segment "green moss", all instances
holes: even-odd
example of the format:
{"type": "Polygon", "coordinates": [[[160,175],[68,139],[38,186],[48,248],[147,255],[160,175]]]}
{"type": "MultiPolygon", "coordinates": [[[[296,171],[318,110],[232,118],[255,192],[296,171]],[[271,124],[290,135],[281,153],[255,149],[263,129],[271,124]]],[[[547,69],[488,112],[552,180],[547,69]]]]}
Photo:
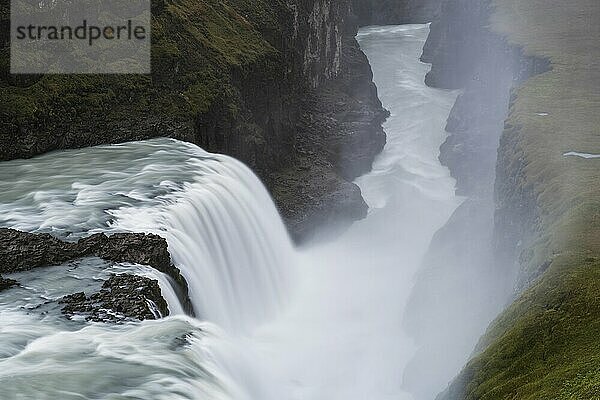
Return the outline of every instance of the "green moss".
{"type": "MultiPolygon", "coordinates": [[[[600,377],[598,373],[600,366],[600,296],[600,259],[584,259],[577,256],[558,256],[541,280],[528,290],[500,316],[489,329],[480,345],[485,350],[468,364],[462,375],[470,376],[465,399],[517,399],[521,400],[548,399],[570,399],[571,392],[600,390],[600,377]],[[584,378],[587,387],[576,387],[584,378]]],[[[593,399],[593,397],[581,397],[580,399],[593,399]]]]}
{"type": "Polygon", "coordinates": [[[271,2],[238,0],[176,0],[167,2],[163,9],[152,14],[152,76],[118,75],[49,75],[37,77],[11,76],[8,72],[8,48],[3,49],[0,79],[0,116],[4,124],[10,124],[14,127],[38,125],[47,118],[57,121],[61,118],[82,118],[94,110],[102,111],[102,118],[115,120],[149,116],[172,120],[193,121],[198,113],[206,112],[216,99],[234,101],[230,79],[231,71],[248,69],[255,65],[277,68],[281,63],[278,50],[272,46],[262,32],[266,29],[282,30],[287,10],[284,3],[276,1],[276,8],[271,2]],[[120,107],[113,106],[120,101],[120,107]]]}
{"type": "Polygon", "coordinates": [[[571,400],[588,399],[600,399],[600,369],[591,370],[586,374],[579,374],[574,378],[564,382],[559,394],[559,399],[571,400]]]}

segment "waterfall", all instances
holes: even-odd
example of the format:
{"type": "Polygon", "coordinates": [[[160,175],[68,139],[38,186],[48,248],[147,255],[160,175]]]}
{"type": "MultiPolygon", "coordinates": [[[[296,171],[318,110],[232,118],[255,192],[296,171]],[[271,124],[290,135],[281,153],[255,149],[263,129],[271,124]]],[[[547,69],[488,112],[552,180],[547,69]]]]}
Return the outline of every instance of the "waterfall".
{"type": "MultiPolygon", "coordinates": [[[[275,206],[260,180],[242,163],[230,157],[208,153],[194,145],[171,139],[156,139],[145,141],[53,153],[30,160],[19,160],[3,163],[0,172],[0,225],[36,232],[50,232],[68,239],[75,239],[93,232],[152,232],[166,238],[173,261],[179,267],[189,286],[191,300],[199,317],[211,321],[232,332],[248,331],[276,313],[282,306],[287,290],[288,274],[293,271],[294,249],[275,206]]],[[[181,310],[178,304],[170,304],[171,310],[181,310]]],[[[162,290],[171,298],[170,291],[162,290]]],[[[163,278],[160,286],[166,286],[163,278]]]]}
{"type": "Polygon", "coordinates": [[[165,197],[159,206],[121,208],[110,212],[114,219],[112,226],[121,230],[144,231],[162,235],[167,239],[174,262],[179,266],[190,288],[190,296],[196,311],[200,317],[217,323],[222,327],[232,331],[244,330],[268,319],[281,307],[287,286],[286,273],[291,272],[295,257],[291,243],[280,217],[267,191],[255,175],[243,164],[229,157],[213,155],[212,159],[190,160],[196,166],[197,174],[193,182],[185,184],[182,190],[165,197]]]}

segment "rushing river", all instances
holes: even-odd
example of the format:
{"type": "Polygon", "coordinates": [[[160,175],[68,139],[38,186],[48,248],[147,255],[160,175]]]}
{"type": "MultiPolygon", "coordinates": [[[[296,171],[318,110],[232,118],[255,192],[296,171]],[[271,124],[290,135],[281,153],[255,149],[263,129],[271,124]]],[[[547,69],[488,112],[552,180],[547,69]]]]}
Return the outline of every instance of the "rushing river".
{"type": "Polygon", "coordinates": [[[172,257],[189,284],[191,300],[201,320],[185,316],[166,277],[146,267],[117,264],[91,258],[68,265],[14,274],[24,285],[3,292],[0,298],[0,398],[5,399],[110,399],[357,400],[412,399],[402,388],[402,374],[415,349],[400,327],[416,271],[433,235],[447,220],[460,201],[454,195],[454,182],[437,159],[445,135],[443,127],[456,94],[427,88],[422,81],[429,67],[418,60],[429,29],[426,25],[364,28],[358,38],[372,65],[382,101],[392,114],[384,126],[389,140],[370,173],[356,180],[370,208],[369,215],[334,241],[294,250],[269,194],[249,169],[229,157],[207,153],[193,145],[166,139],[53,153],[32,159],[0,163],[0,225],[29,231],[50,232],[69,241],[93,232],[141,231],[158,233],[167,239],[172,257]],[[133,270],[158,279],[173,316],[159,320],[115,326],[62,318],[54,300],[74,291],[95,290],[110,274],[133,270]]]}

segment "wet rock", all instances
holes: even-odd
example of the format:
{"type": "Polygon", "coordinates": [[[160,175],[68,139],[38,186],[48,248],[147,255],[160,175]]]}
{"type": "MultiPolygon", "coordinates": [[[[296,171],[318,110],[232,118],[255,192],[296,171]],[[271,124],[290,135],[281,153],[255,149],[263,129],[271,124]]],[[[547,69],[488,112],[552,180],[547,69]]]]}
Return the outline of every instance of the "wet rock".
{"type": "Polygon", "coordinates": [[[4,290],[8,289],[14,286],[18,285],[18,283],[16,280],[5,278],[1,276],[0,277],[0,292],[4,290]]]}
{"type": "Polygon", "coordinates": [[[193,314],[192,306],[189,299],[187,283],[177,268],[172,264],[166,240],[158,235],[137,233],[120,233],[109,236],[101,233],[92,235],[77,242],[66,242],[47,234],[39,234],[29,233],[7,228],[0,228],[0,273],[10,273],[29,270],[39,267],[57,265],[82,257],[95,256],[111,261],[148,265],[170,276],[178,285],[180,300],[189,314],[193,314]]]}
{"type": "Polygon", "coordinates": [[[318,227],[342,229],[354,221],[366,217],[368,206],[364,201],[359,187],[351,181],[370,170],[374,159],[382,150],[386,142],[386,136],[381,125],[389,114],[382,106],[377,94],[377,89],[372,82],[373,75],[367,59],[360,49],[354,37],[354,30],[344,36],[340,70],[337,78],[321,85],[318,89],[306,94],[302,107],[304,111],[297,128],[296,150],[298,154],[293,165],[272,174],[267,182],[292,236],[299,243],[310,238],[318,227]]]}
{"type": "Polygon", "coordinates": [[[151,234],[121,233],[110,236],[100,233],[81,239],[77,242],[69,242],[63,241],[49,234],[37,234],[24,232],[8,228],[0,228],[0,271],[6,273],[24,271],[43,266],[60,264],[73,259],[89,256],[96,256],[108,260],[118,262],[126,262],[149,265],[163,272],[170,272],[171,263],[166,241],[160,236],[151,234]]]}
{"type": "Polygon", "coordinates": [[[83,256],[78,253],[76,244],[64,242],[48,234],[32,234],[6,228],[0,228],[0,272],[5,273],[9,273],[23,271],[43,266],[52,265],[57,265],[76,258],[83,256]]]}
{"type": "Polygon", "coordinates": [[[162,295],[157,281],[144,277],[128,274],[112,275],[103,285],[100,291],[89,296],[82,292],[77,293],[63,297],[59,302],[63,305],[62,312],[71,318],[77,315],[84,316],[87,321],[104,322],[122,322],[130,320],[140,320],[157,319],[169,315],[167,304],[162,295]]]}
{"type": "Polygon", "coordinates": [[[118,233],[110,236],[100,233],[81,239],[77,244],[77,249],[81,254],[88,255],[94,255],[107,260],[118,262],[127,262],[148,265],[162,272],[170,273],[171,261],[166,240],[158,235],[137,233],[118,233]]]}

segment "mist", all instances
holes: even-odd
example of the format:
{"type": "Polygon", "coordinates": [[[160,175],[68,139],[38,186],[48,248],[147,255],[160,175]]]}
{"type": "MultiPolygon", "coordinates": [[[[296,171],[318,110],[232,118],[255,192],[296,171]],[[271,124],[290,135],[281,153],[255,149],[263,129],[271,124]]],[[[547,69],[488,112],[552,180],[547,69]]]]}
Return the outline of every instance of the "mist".
{"type": "MultiPolygon", "coordinates": [[[[440,146],[447,137],[443,127],[458,92],[428,88],[423,80],[430,67],[418,60],[429,30],[427,24],[365,28],[359,32],[358,39],[372,66],[380,98],[391,114],[384,126],[387,136],[387,144],[374,163],[372,171],[356,180],[369,207],[369,214],[335,239],[317,244],[313,241],[298,250],[289,302],[282,316],[258,328],[243,344],[244,353],[251,347],[254,375],[245,388],[251,398],[346,399],[416,399],[401,378],[418,350],[417,342],[409,336],[403,326],[409,295],[434,233],[443,226],[463,199],[455,195],[455,181],[438,160],[440,146]]],[[[222,363],[237,376],[236,382],[244,382],[245,372],[225,359],[222,363]]]]}
{"type": "MultiPolygon", "coordinates": [[[[479,334],[497,309],[496,284],[481,265],[490,265],[492,208],[456,193],[456,181],[440,160],[440,149],[449,137],[444,128],[459,91],[429,88],[424,81],[431,66],[419,60],[430,29],[427,24],[363,28],[357,38],[369,59],[382,103],[391,113],[384,126],[388,141],[370,171],[355,181],[370,209],[366,217],[327,241],[312,240],[295,249],[266,189],[248,168],[232,158],[208,153],[190,144],[164,139],[51,154],[29,161],[12,161],[12,168],[29,172],[18,179],[7,173],[3,202],[7,224],[31,231],[43,230],[51,220],[55,235],[72,238],[89,231],[148,232],[164,236],[173,259],[189,286],[191,303],[203,324],[179,314],[184,310],[168,280],[161,279],[173,315],[167,318],[161,334],[171,342],[186,329],[190,332],[189,352],[172,352],[168,346],[156,346],[153,358],[136,368],[119,344],[122,336],[138,346],[144,343],[153,324],[110,329],[106,333],[87,328],[73,333],[71,339],[83,343],[64,356],[76,361],[94,335],[104,335],[106,351],[124,356],[128,373],[139,385],[139,393],[152,397],[161,392],[143,374],[151,370],[193,398],[196,389],[207,398],[344,400],[375,399],[426,400],[443,390],[470,354],[479,334]],[[166,376],[159,370],[162,361],[177,367],[166,376]],[[197,364],[193,381],[187,378],[187,367],[197,364]]],[[[33,339],[48,367],[37,371],[42,374],[62,359],[42,343],[63,344],[63,325],[51,320],[38,323],[50,333],[33,339]]],[[[100,353],[94,357],[95,367],[77,378],[86,381],[98,370],[104,376],[90,392],[109,393],[111,360],[100,353]]],[[[25,372],[18,372],[20,385],[15,390],[35,395],[50,390],[53,383],[25,389],[25,372]]],[[[19,358],[6,360],[8,371],[19,358]]],[[[77,382],[70,382],[71,390],[77,391],[77,382]]]]}

